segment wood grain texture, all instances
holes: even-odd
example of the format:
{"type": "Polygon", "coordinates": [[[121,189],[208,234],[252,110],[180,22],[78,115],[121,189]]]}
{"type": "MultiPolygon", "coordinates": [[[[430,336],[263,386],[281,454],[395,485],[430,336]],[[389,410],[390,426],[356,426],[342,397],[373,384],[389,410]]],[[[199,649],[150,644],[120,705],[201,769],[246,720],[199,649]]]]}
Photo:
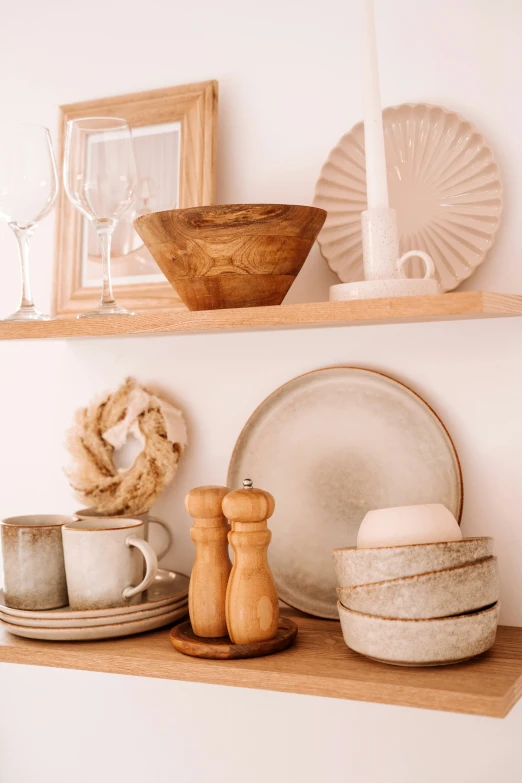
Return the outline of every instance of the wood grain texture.
{"type": "MultiPolygon", "coordinates": [[[[265,523],[273,514],[275,509],[275,501],[273,497],[270,493],[252,486],[248,488],[244,486],[242,489],[237,489],[229,493],[224,497],[222,505],[223,512],[228,519],[233,523],[252,523],[261,522],[265,523]]],[[[249,482],[252,480],[246,479],[244,483],[249,482]]]]}
{"type": "Polygon", "coordinates": [[[226,615],[228,634],[235,645],[247,645],[272,639],[277,635],[279,619],[279,607],[277,591],[272,573],[268,563],[267,554],[272,535],[267,525],[267,519],[272,516],[275,506],[274,498],[267,492],[253,487],[249,479],[250,487],[230,492],[223,500],[223,512],[230,521],[232,529],[227,537],[234,553],[234,562],[226,593],[226,615]]]}
{"type": "Polygon", "coordinates": [[[185,622],[174,627],[170,633],[170,639],[175,649],[189,656],[218,660],[242,659],[270,655],[286,649],[292,645],[298,633],[298,628],[295,622],[286,618],[280,618],[276,635],[271,639],[254,643],[238,645],[233,643],[229,637],[223,637],[218,639],[210,638],[206,639],[195,635],[190,622],[185,622]]]}
{"type": "Polygon", "coordinates": [[[309,327],[389,324],[522,316],[522,295],[507,295],[483,292],[459,292],[433,296],[393,298],[350,302],[323,302],[252,308],[190,312],[186,311],[166,312],[151,311],[131,317],[84,319],[66,318],[36,323],[0,322],[0,339],[25,339],[91,337],[206,332],[237,330],[237,331],[309,327]]]}
{"type": "Polygon", "coordinates": [[[204,486],[192,489],[185,498],[185,506],[188,512],[195,520],[190,534],[196,548],[196,558],[192,569],[189,590],[189,613],[194,632],[201,637],[222,637],[227,635],[226,608],[226,595],[229,578],[232,567],[228,550],[228,536],[230,527],[222,511],[222,502],[228,491],[227,487],[213,486],[204,486]]]}
{"type": "MultiPolygon", "coordinates": [[[[125,118],[132,128],[175,122],[181,123],[180,174],[179,207],[190,207],[214,203],[215,192],[218,86],[215,80],[60,106],[59,151],[58,163],[62,167],[67,121],[82,117],[103,116],[125,118]]],[[[99,289],[82,286],[81,271],[81,247],[82,217],[67,198],[64,189],[60,188],[57,211],[56,246],[53,295],[53,313],[59,316],[68,316],[92,309],[99,299],[99,289]]],[[[132,310],[185,309],[179,297],[166,280],[160,283],[148,283],[115,286],[115,294],[119,304],[132,310]]]]}
{"type": "Polygon", "coordinates": [[[303,265],[326,218],[326,212],[312,207],[274,204],[239,204],[164,211],[141,216],[135,222],[136,230],[163,272],[190,310],[224,309],[228,308],[277,305],[281,303],[303,265]]]}
{"type": "Polygon", "coordinates": [[[466,663],[433,669],[403,669],[371,661],[348,649],[343,640],[339,622],[313,618],[285,609],[285,616],[295,620],[299,629],[295,645],[277,655],[238,661],[216,661],[190,658],[173,649],[167,629],[117,640],[101,642],[44,642],[12,636],[0,626],[0,661],[208,683],[390,704],[504,718],[522,695],[522,628],[499,627],[495,645],[488,653],[466,663]]]}

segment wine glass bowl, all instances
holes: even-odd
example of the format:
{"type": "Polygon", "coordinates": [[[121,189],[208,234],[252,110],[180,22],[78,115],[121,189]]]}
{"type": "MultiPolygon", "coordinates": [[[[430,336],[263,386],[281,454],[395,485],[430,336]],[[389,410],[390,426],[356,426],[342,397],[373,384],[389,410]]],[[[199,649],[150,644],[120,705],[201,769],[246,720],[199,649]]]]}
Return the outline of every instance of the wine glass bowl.
{"type": "Polygon", "coordinates": [[[58,179],[49,131],[46,127],[26,124],[6,123],[0,126],[0,148],[2,152],[0,159],[0,218],[7,222],[17,238],[20,253],[22,285],[22,294],[19,309],[4,320],[28,321],[47,320],[51,317],[44,314],[35,307],[31,294],[28,258],[29,240],[38,224],[51,210],[56,202],[58,190],[58,179]]]}
{"type": "Polygon", "coordinates": [[[110,269],[110,249],[112,234],[118,222],[136,200],[138,177],[131,131],[126,121],[119,118],[92,117],[68,121],[67,127],[64,163],[64,188],[70,201],[94,226],[99,237],[102,259],[102,297],[97,309],[77,317],[86,317],[104,315],[132,315],[133,313],[117,305],[113,296],[110,269]]]}

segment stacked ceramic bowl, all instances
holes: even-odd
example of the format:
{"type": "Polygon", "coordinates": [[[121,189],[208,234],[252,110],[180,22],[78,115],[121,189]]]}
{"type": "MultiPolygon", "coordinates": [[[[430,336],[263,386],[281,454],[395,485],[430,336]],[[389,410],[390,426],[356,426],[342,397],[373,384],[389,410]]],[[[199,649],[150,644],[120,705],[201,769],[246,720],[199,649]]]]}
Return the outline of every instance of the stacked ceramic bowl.
{"type": "Polygon", "coordinates": [[[28,611],[7,606],[2,592],[0,590],[0,618],[7,630],[16,635],[34,639],[71,641],[104,639],[120,637],[152,630],[173,623],[188,614],[188,594],[189,578],[183,575],[159,568],[153,583],[143,595],[142,602],[134,605],[104,609],[82,610],[74,610],[67,606],[57,609],[28,611]]]}
{"type": "Polygon", "coordinates": [[[465,660],[488,650],[494,644],[498,619],[499,586],[496,559],[493,555],[493,541],[490,537],[461,539],[429,543],[339,549],[332,551],[338,582],[338,608],[345,642],[350,648],[371,658],[398,665],[411,666],[429,666],[447,664],[465,660]]]}

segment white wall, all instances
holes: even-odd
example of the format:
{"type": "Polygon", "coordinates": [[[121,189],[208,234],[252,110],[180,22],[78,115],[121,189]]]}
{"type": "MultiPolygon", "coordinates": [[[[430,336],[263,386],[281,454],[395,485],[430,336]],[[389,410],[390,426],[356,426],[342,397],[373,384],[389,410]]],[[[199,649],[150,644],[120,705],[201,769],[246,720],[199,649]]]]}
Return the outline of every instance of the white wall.
{"type": "Polygon", "coordinates": [[[522,703],[504,720],[290,694],[94,673],[81,675],[71,671],[1,664],[2,704],[0,711],[0,781],[8,783],[204,783],[403,783],[520,783],[520,728],[522,721],[522,703]]]}
{"type": "MultiPolygon", "coordinates": [[[[414,387],[441,414],[454,438],[462,461],[465,485],[464,533],[495,535],[501,565],[503,622],[522,625],[522,537],[520,533],[522,424],[520,413],[522,319],[260,333],[0,344],[2,435],[0,458],[1,514],[68,512],[77,507],[61,470],[65,457],[61,441],[75,409],[128,374],[168,390],[186,411],[191,441],[175,483],[156,508],[172,524],[176,544],[164,563],[187,572],[193,557],[182,497],[192,485],[224,481],[231,449],[247,416],[275,387],[299,373],[338,362],[381,369],[414,387]]],[[[5,4],[0,37],[0,116],[46,124],[56,129],[57,104],[210,78],[220,80],[218,200],[310,203],[317,174],[332,145],[361,117],[357,0],[266,0],[256,5],[234,0],[182,3],[93,0],[89,1],[5,4]]],[[[55,783],[144,779],[145,757],[117,766],[133,722],[153,758],[153,772],[192,781],[215,780],[333,780],[337,773],[349,779],[342,758],[350,758],[350,781],[430,782],[437,780],[510,783],[517,779],[515,731],[522,726],[522,709],[503,722],[314,698],[2,665],[0,669],[0,783],[28,783],[36,778],[55,783]],[[237,730],[247,749],[238,760],[225,746],[237,730]],[[194,748],[196,726],[209,755],[194,748]],[[256,768],[243,778],[247,750],[256,768]],[[388,752],[373,752],[377,739],[388,752]],[[404,755],[412,737],[413,757],[404,755]],[[23,751],[29,735],[33,752],[23,751]]],[[[506,209],[500,237],[488,261],[464,287],[522,293],[518,213],[522,211],[519,80],[521,69],[522,4],[517,0],[393,0],[376,0],[384,102],[427,101],[459,110],[489,137],[505,174],[506,209]]],[[[46,306],[50,297],[54,226],[48,218],[33,241],[33,282],[38,305],[46,306]]],[[[288,300],[324,300],[333,277],[315,248],[288,300]]],[[[14,310],[18,293],[16,246],[8,228],[0,227],[1,270],[0,313],[14,310]]]]}

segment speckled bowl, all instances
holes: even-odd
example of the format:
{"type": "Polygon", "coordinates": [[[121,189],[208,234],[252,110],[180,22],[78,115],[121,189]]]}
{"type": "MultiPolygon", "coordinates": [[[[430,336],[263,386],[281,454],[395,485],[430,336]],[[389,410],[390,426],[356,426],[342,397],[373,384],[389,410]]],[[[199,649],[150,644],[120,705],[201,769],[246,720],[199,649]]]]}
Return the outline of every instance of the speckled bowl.
{"type": "Polygon", "coordinates": [[[499,585],[497,565],[497,557],[490,558],[463,566],[364,585],[337,588],[339,601],[347,609],[370,615],[396,619],[418,619],[441,618],[473,611],[495,603],[499,597],[499,585]]]}
{"type": "Polygon", "coordinates": [[[480,537],[440,543],[405,545],[401,546],[359,549],[353,547],[333,550],[332,554],[339,587],[347,587],[372,583],[442,570],[472,563],[493,556],[493,539],[488,537],[480,537]]]}
{"type": "Polygon", "coordinates": [[[348,647],[370,658],[386,663],[404,666],[435,666],[455,663],[469,659],[486,651],[494,644],[498,619],[499,607],[498,603],[486,609],[453,617],[419,620],[387,619],[354,612],[345,608],[338,602],[338,608],[344,639],[348,647]]]}

